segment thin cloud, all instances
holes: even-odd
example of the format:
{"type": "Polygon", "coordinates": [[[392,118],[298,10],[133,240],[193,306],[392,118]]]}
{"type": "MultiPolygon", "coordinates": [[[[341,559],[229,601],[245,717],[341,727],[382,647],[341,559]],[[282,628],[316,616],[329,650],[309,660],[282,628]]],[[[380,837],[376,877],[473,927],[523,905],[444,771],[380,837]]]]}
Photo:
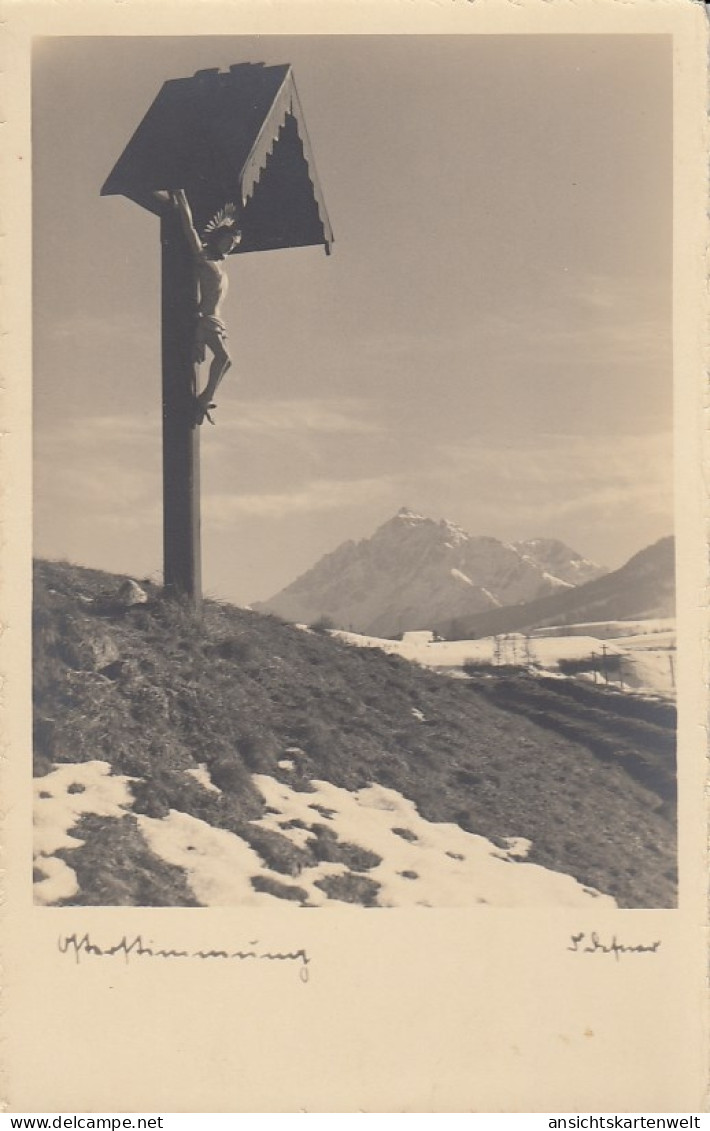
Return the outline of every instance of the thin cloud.
{"type": "Polygon", "coordinates": [[[34,440],[34,493],[38,517],[36,526],[56,524],[59,515],[84,523],[108,525],[127,524],[134,528],[159,516],[161,493],[160,464],[160,421],[126,416],[96,416],[59,422],[52,428],[37,429],[34,440]]]}
{"type": "Polygon", "coordinates": [[[533,358],[537,366],[565,364],[574,369],[582,365],[622,366],[639,364],[670,365],[671,349],[671,312],[664,282],[627,277],[619,278],[589,273],[575,274],[568,273],[545,282],[534,302],[511,302],[505,311],[477,311],[474,330],[480,347],[482,342],[508,360],[524,360],[527,366],[533,358]]]}
{"type": "Polygon", "coordinates": [[[92,521],[101,516],[111,517],[135,514],[139,506],[143,511],[147,507],[151,514],[159,508],[161,493],[159,467],[154,468],[153,473],[143,467],[138,468],[109,456],[102,461],[92,460],[89,467],[81,464],[60,466],[43,463],[35,468],[35,497],[37,505],[58,514],[77,512],[92,515],[92,521]]]}
{"type": "Polygon", "coordinates": [[[348,508],[354,508],[388,499],[392,491],[393,484],[388,478],[365,478],[356,480],[313,480],[291,491],[245,494],[209,493],[204,501],[203,510],[205,516],[215,527],[226,526],[239,516],[246,516],[268,519],[279,519],[296,514],[313,514],[348,508]]]}
{"type": "Polygon", "coordinates": [[[46,342],[63,343],[75,343],[88,341],[105,343],[103,339],[108,339],[110,343],[131,341],[135,345],[159,347],[159,331],[147,321],[143,326],[123,314],[113,314],[99,316],[83,315],[53,320],[46,319],[40,329],[41,336],[46,342]]]}
{"type": "Polygon", "coordinates": [[[546,488],[555,483],[598,483],[620,478],[626,481],[644,483],[654,480],[670,481],[672,450],[672,435],[669,431],[645,435],[617,435],[605,437],[570,434],[555,434],[513,438],[491,442],[480,436],[469,446],[458,445],[439,449],[440,453],[458,473],[481,473],[508,481],[516,480],[524,484],[538,483],[546,488]]]}
{"type": "Polygon", "coordinates": [[[157,412],[152,415],[96,415],[53,421],[51,427],[47,425],[34,430],[35,451],[59,455],[63,451],[75,458],[78,452],[96,449],[105,450],[107,445],[126,446],[139,446],[154,445],[159,442],[161,425],[160,417],[157,412]]]}
{"type": "Polygon", "coordinates": [[[673,510],[672,436],[664,432],[649,436],[615,436],[612,442],[605,438],[581,436],[555,436],[517,439],[510,443],[487,443],[483,438],[469,447],[440,448],[438,470],[426,478],[430,482],[438,481],[441,490],[451,483],[451,491],[460,496],[462,482],[469,483],[478,515],[489,515],[499,526],[501,513],[505,513],[506,525],[513,529],[522,522],[529,526],[531,515],[550,526],[576,515],[584,519],[591,531],[597,523],[623,519],[628,525],[650,516],[665,516],[671,526],[673,510]]]}
{"type": "Polygon", "coordinates": [[[265,436],[290,433],[345,434],[377,434],[382,430],[381,425],[369,415],[370,409],[365,401],[357,398],[318,398],[309,400],[285,399],[273,401],[239,401],[234,418],[225,422],[224,431],[257,434],[265,436]]]}

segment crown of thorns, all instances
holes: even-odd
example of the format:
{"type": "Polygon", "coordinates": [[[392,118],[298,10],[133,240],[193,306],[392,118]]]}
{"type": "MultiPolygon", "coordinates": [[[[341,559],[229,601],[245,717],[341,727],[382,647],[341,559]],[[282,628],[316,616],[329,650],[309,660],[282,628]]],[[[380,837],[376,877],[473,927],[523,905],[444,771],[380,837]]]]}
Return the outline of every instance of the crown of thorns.
{"type": "Polygon", "coordinates": [[[233,203],[228,203],[218,211],[206,225],[203,233],[205,237],[216,233],[221,230],[238,230],[237,208],[233,203]]]}

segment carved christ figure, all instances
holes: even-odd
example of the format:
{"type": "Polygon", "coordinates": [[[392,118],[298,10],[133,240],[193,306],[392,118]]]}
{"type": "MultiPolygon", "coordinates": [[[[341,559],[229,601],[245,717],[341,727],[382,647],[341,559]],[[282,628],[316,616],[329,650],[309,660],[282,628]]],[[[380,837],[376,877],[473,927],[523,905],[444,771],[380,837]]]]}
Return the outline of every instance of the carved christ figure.
{"type": "Polygon", "coordinates": [[[210,351],[212,358],[204,390],[196,396],[196,424],[202,424],[205,418],[214,423],[210,413],[216,407],[213,398],[222,379],[232,364],[228,349],[227,329],[221,317],[221,305],[228,288],[226,260],[231,251],[241,242],[242,234],[238,226],[235,205],[229,204],[222,208],[205,227],[202,237],[196,232],[189,203],[183,189],[169,193],[171,200],[178,212],[193,259],[198,291],[197,321],[193,347],[193,363],[195,367],[195,388],[198,389],[199,368],[206,358],[206,349],[210,351]]]}

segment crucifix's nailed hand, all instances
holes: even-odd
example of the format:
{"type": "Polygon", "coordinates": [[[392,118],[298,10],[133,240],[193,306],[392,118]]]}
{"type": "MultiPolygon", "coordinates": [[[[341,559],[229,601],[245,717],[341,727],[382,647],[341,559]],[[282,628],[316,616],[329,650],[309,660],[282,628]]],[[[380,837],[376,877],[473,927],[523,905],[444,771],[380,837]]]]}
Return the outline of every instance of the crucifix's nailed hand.
{"type": "Polygon", "coordinates": [[[192,255],[199,294],[193,350],[193,362],[195,366],[195,388],[198,388],[199,367],[205,361],[207,348],[212,355],[205,388],[196,396],[195,419],[197,424],[201,424],[205,418],[214,423],[210,413],[215,407],[213,399],[220,382],[232,364],[228,348],[227,329],[221,317],[221,305],[227,291],[228,279],[226,268],[226,257],[241,243],[242,233],[238,226],[236,205],[226,204],[205,227],[202,237],[196,232],[189,203],[183,190],[170,192],[170,198],[180,217],[184,233],[192,255]]]}

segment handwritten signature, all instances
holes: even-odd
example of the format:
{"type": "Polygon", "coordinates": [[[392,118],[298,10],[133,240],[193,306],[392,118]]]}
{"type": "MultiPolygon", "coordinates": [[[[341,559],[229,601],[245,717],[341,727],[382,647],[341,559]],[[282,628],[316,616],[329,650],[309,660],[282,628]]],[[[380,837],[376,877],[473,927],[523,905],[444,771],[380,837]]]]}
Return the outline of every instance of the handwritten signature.
{"type": "Polygon", "coordinates": [[[611,942],[606,943],[602,942],[597,932],[572,934],[570,941],[572,945],[568,946],[567,950],[579,953],[613,954],[616,961],[620,961],[620,956],[626,954],[657,953],[661,945],[661,939],[648,944],[627,945],[617,941],[616,935],[612,936],[611,942]],[[586,939],[586,944],[582,945],[586,939]]]}
{"type": "MultiPolygon", "coordinates": [[[[74,934],[58,937],[58,948],[60,953],[73,955],[78,965],[83,956],[113,958],[123,956],[127,963],[132,958],[185,959],[210,960],[261,961],[281,963],[290,962],[300,963],[299,976],[302,982],[308,982],[310,959],[305,949],[284,952],[255,949],[230,951],[226,950],[188,950],[157,948],[151,939],[147,944],[139,934],[130,939],[125,934],[117,943],[107,946],[98,946],[88,932],[82,935],[74,934]]],[[[257,948],[258,942],[249,942],[250,947],[257,948]]]]}

